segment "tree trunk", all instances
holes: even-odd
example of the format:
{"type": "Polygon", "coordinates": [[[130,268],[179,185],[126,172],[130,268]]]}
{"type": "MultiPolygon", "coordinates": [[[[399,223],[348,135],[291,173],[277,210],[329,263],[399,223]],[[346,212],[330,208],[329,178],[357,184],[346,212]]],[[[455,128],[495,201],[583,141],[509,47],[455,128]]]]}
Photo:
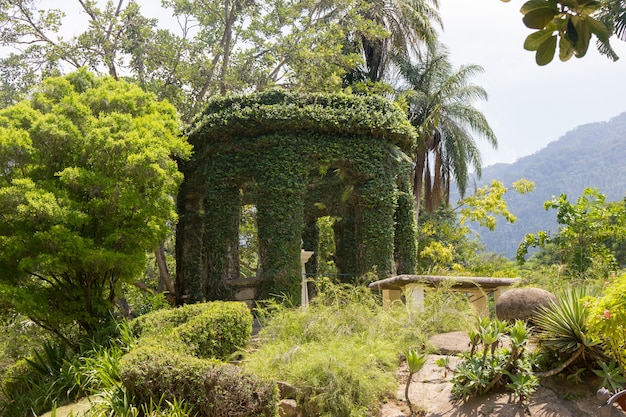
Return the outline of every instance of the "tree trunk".
{"type": "Polygon", "coordinates": [[[164,245],[162,242],[154,251],[155,258],[159,273],[159,283],[158,288],[159,292],[167,292],[171,295],[175,294],[174,284],[171,278],[167,265],[164,245]]]}

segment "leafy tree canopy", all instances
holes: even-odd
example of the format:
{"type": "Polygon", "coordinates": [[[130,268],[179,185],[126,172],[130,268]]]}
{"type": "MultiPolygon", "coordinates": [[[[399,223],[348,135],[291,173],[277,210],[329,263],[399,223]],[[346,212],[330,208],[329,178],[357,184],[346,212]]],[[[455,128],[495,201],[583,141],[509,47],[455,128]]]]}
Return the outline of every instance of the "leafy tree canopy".
{"type": "MultiPolygon", "coordinates": [[[[362,12],[368,6],[357,0],[306,1],[294,0],[279,1],[219,0],[198,1],[180,0],[162,0],[160,6],[172,11],[171,22],[161,22],[147,17],[137,2],[122,0],[92,1],[78,0],[64,2],[63,8],[43,7],[35,0],[0,0],[0,45],[10,47],[14,53],[0,60],[0,73],[11,74],[12,78],[0,83],[0,106],[4,102],[11,103],[25,92],[24,86],[37,82],[37,76],[59,75],[69,68],[85,67],[118,78],[127,77],[139,83],[142,88],[175,105],[184,120],[188,120],[202,108],[210,96],[230,92],[247,92],[265,89],[277,84],[290,85],[308,91],[336,91],[340,89],[345,74],[364,62],[360,52],[351,45],[354,39],[380,40],[391,36],[382,23],[369,20],[362,12]],[[71,22],[77,33],[71,36],[62,30],[68,19],[64,12],[72,4],[83,13],[83,21],[71,22]]],[[[158,2],[154,0],[150,7],[159,8],[158,2]]]]}
{"type": "MultiPolygon", "coordinates": [[[[586,54],[593,36],[595,36],[599,52],[616,61],[618,57],[610,46],[609,39],[614,33],[625,41],[626,14],[624,8],[623,0],[529,0],[523,4],[520,11],[524,15],[523,22],[528,28],[537,30],[527,37],[524,44],[524,48],[530,51],[536,51],[536,61],[538,65],[546,65],[552,61],[558,48],[558,55],[561,61],[567,61],[573,56],[580,58],[586,54]]],[[[511,0],[501,0],[506,3],[511,0]]]]}
{"type": "Polygon", "coordinates": [[[65,77],[48,79],[32,93],[30,99],[0,111],[0,299],[31,318],[40,325],[61,335],[68,325],[78,324],[86,333],[93,334],[108,316],[120,282],[136,277],[145,265],[146,250],[154,248],[168,233],[170,224],[176,221],[175,205],[172,198],[181,179],[174,157],[185,158],[190,152],[190,147],[178,133],[179,122],[174,107],[131,85],[109,77],[99,78],[82,69],[65,77]]]}
{"type": "Polygon", "coordinates": [[[615,270],[617,266],[615,248],[623,244],[623,238],[626,234],[626,205],[619,203],[606,204],[606,195],[600,193],[597,189],[587,188],[574,204],[569,201],[567,195],[563,194],[546,202],[544,206],[547,210],[551,208],[557,210],[557,222],[562,225],[554,236],[544,231],[526,235],[518,249],[517,258],[520,263],[524,262],[529,248],[534,247],[548,248],[555,247],[559,255],[559,259],[568,269],[569,274],[585,278],[585,274],[597,261],[610,270],[615,270]]]}

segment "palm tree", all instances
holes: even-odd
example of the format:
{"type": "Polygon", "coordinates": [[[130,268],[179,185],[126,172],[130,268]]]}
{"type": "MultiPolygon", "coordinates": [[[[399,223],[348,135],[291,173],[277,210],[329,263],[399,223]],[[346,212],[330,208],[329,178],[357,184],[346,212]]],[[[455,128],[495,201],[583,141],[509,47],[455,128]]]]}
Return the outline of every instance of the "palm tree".
{"type": "Polygon", "coordinates": [[[375,82],[383,80],[389,69],[392,56],[397,55],[408,57],[419,52],[419,48],[424,44],[433,44],[437,39],[436,27],[442,27],[442,21],[438,13],[438,0],[365,0],[365,6],[360,12],[363,18],[371,21],[387,33],[351,33],[351,48],[360,52],[363,56],[364,64],[347,76],[347,84],[357,81],[370,81],[375,82]]]}
{"type": "Polygon", "coordinates": [[[470,78],[483,71],[482,67],[475,65],[465,65],[455,70],[448,59],[448,53],[442,45],[435,45],[424,53],[422,59],[415,63],[404,57],[397,57],[395,61],[398,71],[400,84],[397,89],[408,105],[409,118],[418,131],[418,143],[414,158],[413,183],[415,199],[416,221],[419,214],[421,198],[424,198],[425,209],[430,213],[442,204],[449,205],[451,182],[455,182],[462,197],[467,189],[470,168],[472,167],[480,178],[482,162],[479,150],[474,139],[474,134],[484,138],[495,148],[497,144],[497,140],[484,115],[472,105],[475,100],[488,98],[485,90],[481,87],[470,83],[470,78]]]}

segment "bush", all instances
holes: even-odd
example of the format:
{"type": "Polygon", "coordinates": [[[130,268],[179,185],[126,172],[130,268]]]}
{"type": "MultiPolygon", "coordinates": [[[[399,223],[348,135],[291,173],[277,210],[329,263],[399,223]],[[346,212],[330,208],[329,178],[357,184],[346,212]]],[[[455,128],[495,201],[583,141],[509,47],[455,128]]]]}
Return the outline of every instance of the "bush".
{"type": "Polygon", "coordinates": [[[8,369],[2,382],[2,388],[5,399],[1,415],[14,417],[41,413],[50,410],[54,403],[65,404],[75,399],[81,392],[76,382],[76,367],[74,362],[75,358],[71,358],[64,344],[54,344],[46,342],[42,346],[41,350],[33,350],[32,356],[18,361],[8,369]]]}
{"type": "Polygon", "coordinates": [[[221,359],[226,359],[238,350],[246,347],[249,343],[252,329],[252,315],[244,303],[236,302],[213,301],[213,302],[186,305],[175,309],[155,311],[133,320],[131,327],[134,333],[142,336],[141,345],[155,345],[154,341],[167,340],[185,347],[184,349],[195,356],[202,358],[208,358],[215,357],[221,359]]]}
{"type": "Polygon", "coordinates": [[[209,303],[199,303],[195,304],[187,304],[177,308],[158,310],[138,317],[130,322],[131,329],[134,335],[139,336],[144,336],[157,333],[161,333],[174,328],[186,322],[191,318],[196,316],[202,313],[209,303]]]}
{"type": "Polygon", "coordinates": [[[163,400],[172,402],[182,400],[189,404],[198,417],[275,416],[277,412],[278,392],[275,383],[244,372],[235,365],[227,364],[215,359],[207,360],[179,354],[163,347],[139,347],[123,357],[120,363],[120,374],[125,388],[137,400],[145,404],[163,400]]]}
{"type": "Polygon", "coordinates": [[[201,358],[213,358],[226,359],[238,350],[246,347],[250,340],[252,329],[252,316],[245,303],[229,302],[213,302],[207,304],[207,308],[199,315],[191,318],[185,323],[177,327],[174,332],[183,342],[191,347],[195,355],[201,358]]]}
{"type": "Polygon", "coordinates": [[[14,400],[28,394],[30,381],[34,382],[38,379],[37,372],[31,367],[26,359],[20,359],[7,369],[7,370],[2,381],[2,390],[7,399],[14,400]]]}
{"type": "Polygon", "coordinates": [[[594,340],[600,344],[605,354],[620,365],[622,372],[626,372],[626,334],[625,330],[626,320],[626,274],[622,274],[613,282],[609,282],[602,297],[594,301],[589,301],[590,305],[587,324],[589,329],[589,333],[594,340]]]}

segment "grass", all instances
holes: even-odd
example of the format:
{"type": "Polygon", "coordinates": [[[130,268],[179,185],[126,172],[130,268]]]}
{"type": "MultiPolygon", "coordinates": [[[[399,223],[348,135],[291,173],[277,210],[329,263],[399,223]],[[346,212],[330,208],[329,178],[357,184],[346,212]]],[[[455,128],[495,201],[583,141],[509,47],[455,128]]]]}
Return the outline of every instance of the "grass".
{"type": "Polygon", "coordinates": [[[247,356],[245,366],[251,370],[288,383],[297,388],[297,399],[303,410],[305,416],[325,416],[348,417],[364,415],[367,411],[374,411],[383,399],[393,394],[397,388],[395,373],[401,359],[401,353],[408,348],[425,349],[428,337],[438,328],[461,329],[468,312],[469,305],[444,302],[445,295],[441,294],[430,297],[425,311],[416,311],[407,306],[399,305],[387,309],[383,308],[378,297],[365,287],[333,284],[327,280],[321,280],[317,296],[308,308],[289,308],[276,304],[270,304],[264,311],[265,325],[260,334],[259,347],[247,356]],[[463,309],[463,313],[453,308],[453,304],[463,309]]]}

